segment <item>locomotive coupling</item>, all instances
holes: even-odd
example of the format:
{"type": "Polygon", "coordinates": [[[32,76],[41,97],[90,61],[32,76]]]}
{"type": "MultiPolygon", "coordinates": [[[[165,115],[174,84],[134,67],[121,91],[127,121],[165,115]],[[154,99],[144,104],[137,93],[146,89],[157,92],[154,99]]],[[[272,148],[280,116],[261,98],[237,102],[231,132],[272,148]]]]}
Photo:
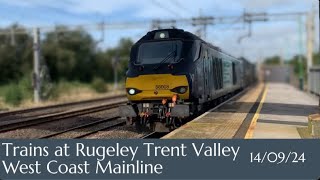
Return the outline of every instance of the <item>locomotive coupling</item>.
{"type": "Polygon", "coordinates": [[[171,113],[171,117],[188,117],[190,114],[189,105],[182,105],[178,104],[173,107],[175,108],[172,108],[171,113]]]}
{"type": "MultiPolygon", "coordinates": [[[[137,112],[134,107],[136,105],[125,105],[121,106],[118,108],[119,112],[119,115],[122,117],[126,117],[133,118],[139,116],[150,116],[154,114],[159,112],[159,110],[163,111],[163,108],[158,106],[160,105],[158,104],[152,104],[150,103],[146,109],[145,105],[143,108],[139,103],[137,106],[137,112]]],[[[190,109],[189,105],[185,104],[175,104],[173,107],[173,103],[169,106],[170,110],[165,112],[164,112],[166,117],[170,116],[171,117],[180,117],[178,118],[184,117],[188,117],[190,114],[190,109]]]]}

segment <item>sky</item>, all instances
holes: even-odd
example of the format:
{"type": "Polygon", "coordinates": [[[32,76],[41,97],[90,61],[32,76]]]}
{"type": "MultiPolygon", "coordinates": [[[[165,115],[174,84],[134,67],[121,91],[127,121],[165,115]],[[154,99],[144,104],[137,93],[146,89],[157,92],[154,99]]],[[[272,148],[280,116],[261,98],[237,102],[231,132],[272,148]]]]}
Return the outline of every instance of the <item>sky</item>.
{"type": "MultiPolygon", "coordinates": [[[[105,22],[111,23],[122,22],[144,22],[141,26],[134,28],[111,29],[105,28],[104,33],[96,28],[87,29],[97,41],[102,40],[99,44],[100,48],[108,48],[116,46],[120,38],[125,37],[129,37],[136,41],[150,30],[152,19],[180,19],[196,17],[200,15],[217,17],[224,16],[241,16],[245,10],[247,12],[260,13],[310,12],[314,6],[317,13],[315,20],[316,24],[315,43],[315,50],[318,50],[319,40],[319,21],[318,17],[319,7],[318,0],[88,0],[87,0],[0,0],[0,27],[6,27],[14,23],[18,23],[30,28],[37,27],[61,25],[77,25],[92,24],[95,28],[98,23],[105,22]]],[[[299,36],[299,23],[298,19],[289,19],[291,20],[279,21],[256,22],[252,24],[252,36],[244,39],[238,44],[238,38],[248,33],[248,26],[240,23],[223,25],[219,24],[208,26],[206,41],[220,47],[225,51],[237,57],[244,56],[253,62],[261,61],[263,58],[275,55],[280,55],[283,59],[287,59],[301,52],[298,44],[302,41],[302,53],[306,52],[305,19],[302,19],[301,28],[302,36],[299,36]]],[[[188,24],[178,24],[177,27],[194,33],[201,27],[194,27],[188,24]]]]}

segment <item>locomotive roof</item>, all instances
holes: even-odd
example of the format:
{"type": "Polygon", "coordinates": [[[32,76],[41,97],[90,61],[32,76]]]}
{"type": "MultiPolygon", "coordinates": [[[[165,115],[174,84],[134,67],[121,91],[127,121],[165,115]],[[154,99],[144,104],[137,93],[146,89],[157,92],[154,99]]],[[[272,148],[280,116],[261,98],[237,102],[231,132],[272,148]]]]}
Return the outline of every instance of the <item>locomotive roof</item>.
{"type": "Polygon", "coordinates": [[[149,32],[138,41],[141,41],[154,40],[156,33],[161,32],[168,32],[169,36],[169,38],[175,38],[189,40],[199,40],[204,41],[197,36],[189,32],[185,31],[181,29],[157,29],[159,30],[154,30],[149,32]]]}
{"type": "Polygon", "coordinates": [[[236,59],[239,60],[239,59],[223,51],[218,47],[213,45],[212,44],[207,42],[195,35],[187,31],[185,31],[182,29],[177,29],[174,28],[170,29],[162,29],[154,30],[149,32],[138,41],[138,42],[142,42],[147,41],[154,40],[157,33],[166,32],[168,33],[169,37],[169,38],[189,40],[198,40],[204,43],[210,47],[218,51],[236,59]]]}

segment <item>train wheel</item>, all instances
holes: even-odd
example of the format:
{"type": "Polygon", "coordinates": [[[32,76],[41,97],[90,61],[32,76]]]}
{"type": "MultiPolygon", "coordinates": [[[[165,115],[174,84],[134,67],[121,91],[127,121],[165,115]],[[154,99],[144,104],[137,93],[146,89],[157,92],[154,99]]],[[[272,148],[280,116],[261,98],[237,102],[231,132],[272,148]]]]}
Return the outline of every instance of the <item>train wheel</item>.
{"type": "Polygon", "coordinates": [[[173,121],[173,125],[175,129],[181,127],[182,123],[181,119],[179,118],[174,118],[173,121]]]}
{"type": "Polygon", "coordinates": [[[149,126],[149,122],[147,118],[149,117],[145,117],[145,116],[143,117],[137,117],[136,121],[135,122],[136,129],[141,132],[144,131],[149,131],[152,126],[150,124],[150,128],[149,126]]]}
{"type": "Polygon", "coordinates": [[[202,106],[204,105],[197,105],[197,112],[201,113],[202,112],[204,107],[202,106]]]}
{"type": "Polygon", "coordinates": [[[134,118],[130,117],[127,117],[126,120],[126,125],[133,125],[134,123],[134,118]]]}
{"type": "Polygon", "coordinates": [[[135,124],[137,130],[139,131],[143,131],[143,129],[142,118],[138,116],[136,119],[135,124]]]}

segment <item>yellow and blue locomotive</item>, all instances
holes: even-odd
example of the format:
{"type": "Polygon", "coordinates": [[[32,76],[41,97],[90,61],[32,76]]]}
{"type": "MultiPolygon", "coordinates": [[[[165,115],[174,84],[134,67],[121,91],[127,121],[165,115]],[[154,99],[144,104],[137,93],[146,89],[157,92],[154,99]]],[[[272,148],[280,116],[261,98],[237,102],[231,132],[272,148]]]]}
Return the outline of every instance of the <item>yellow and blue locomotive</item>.
{"type": "Polygon", "coordinates": [[[244,88],[245,83],[243,76],[245,68],[242,61],[223,52],[219,48],[208,43],[191,33],[180,29],[162,29],[149,32],[136,43],[132,46],[129,65],[126,75],[126,91],[129,102],[128,104],[119,108],[121,116],[126,117],[128,122],[132,124],[148,127],[156,131],[168,131],[176,128],[180,126],[186,118],[201,112],[208,105],[218,103],[228,96],[244,88]]]}

